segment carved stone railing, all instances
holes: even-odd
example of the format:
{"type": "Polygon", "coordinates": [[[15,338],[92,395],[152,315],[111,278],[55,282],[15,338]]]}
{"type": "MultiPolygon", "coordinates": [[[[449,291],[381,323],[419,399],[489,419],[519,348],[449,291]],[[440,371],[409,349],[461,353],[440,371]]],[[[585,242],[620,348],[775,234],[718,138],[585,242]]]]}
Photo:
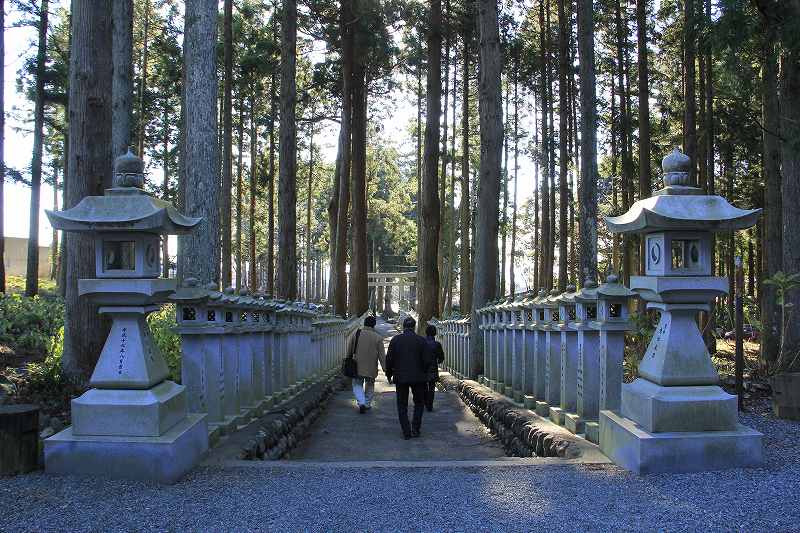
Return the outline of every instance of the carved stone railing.
{"type": "MultiPolygon", "coordinates": [[[[512,299],[492,303],[478,310],[478,326],[483,338],[484,374],[477,376],[479,382],[550,419],[577,434],[583,433],[588,440],[597,443],[599,410],[619,408],[623,371],[624,333],[631,328],[628,313],[628,301],[634,294],[619,283],[616,276],[611,276],[599,288],[596,283],[587,281],[579,292],[571,285],[563,294],[557,291],[521,294],[512,299]]],[[[434,320],[445,354],[444,368],[459,378],[470,378],[470,343],[471,323],[469,318],[452,318],[445,320],[434,320]]]]}
{"type": "Polygon", "coordinates": [[[316,381],[326,377],[339,367],[351,337],[361,322],[361,318],[344,319],[320,314],[312,304],[271,300],[260,293],[249,294],[245,288],[237,294],[230,288],[221,293],[213,287],[201,288],[191,282],[180,289],[170,298],[176,304],[177,330],[181,337],[181,380],[186,389],[190,413],[206,413],[210,436],[214,438],[234,430],[271,407],[293,396],[316,381]]]}

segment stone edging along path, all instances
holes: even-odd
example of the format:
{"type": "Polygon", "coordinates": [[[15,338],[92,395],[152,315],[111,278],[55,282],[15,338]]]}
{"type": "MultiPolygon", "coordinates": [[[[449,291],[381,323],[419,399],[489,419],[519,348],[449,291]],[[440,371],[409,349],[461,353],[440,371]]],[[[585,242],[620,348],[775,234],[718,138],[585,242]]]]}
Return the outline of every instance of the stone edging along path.
{"type": "Polygon", "coordinates": [[[321,415],[332,395],[344,385],[344,377],[337,371],[323,377],[294,396],[268,410],[260,417],[223,440],[210,451],[204,463],[213,464],[235,459],[248,461],[271,460],[278,460],[283,458],[301,441],[317,418],[321,415]]]}
{"type": "Polygon", "coordinates": [[[586,455],[595,456],[600,453],[596,446],[528,410],[512,402],[507,398],[471,380],[460,380],[449,374],[442,374],[441,381],[445,388],[455,390],[463,401],[496,436],[502,443],[508,455],[516,457],[556,457],[564,459],[576,459],[586,455]]]}

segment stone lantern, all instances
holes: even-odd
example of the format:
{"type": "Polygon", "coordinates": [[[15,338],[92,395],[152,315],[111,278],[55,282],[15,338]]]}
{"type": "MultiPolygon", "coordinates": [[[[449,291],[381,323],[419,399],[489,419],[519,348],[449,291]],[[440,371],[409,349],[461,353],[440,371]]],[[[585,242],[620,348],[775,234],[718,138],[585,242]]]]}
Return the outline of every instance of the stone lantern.
{"type": "Polygon", "coordinates": [[[193,466],[208,447],[205,415],[188,414],[185,387],[168,380],[168,367],[153,338],[145,317],[156,310],[176,288],[175,280],[160,278],[159,242],[162,235],[189,233],[201,220],[183,216],[171,204],[144,193],[144,163],[129,152],[115,161],[114,186],[103,196],[88,196],[70,210],[46,212],[53,227],[68,232],[83,232],[95,237],[96,278],[79,280],[79,295],[98,305],[100,313],[111,317],[112,327],[90,380],[91,389],[72,401],[72,426],[45,441],[45,463],[48,472],[91,474],[113,477],[148,479],[167,482],[176,480],[193,466]]]}
{"type": "Polygon", "coordinates": [[[576,412],[565,414],[565,427],[573,433],[584,433],[586,421],[596,421],[598,417],[599,377],[599,337],[597,329],[593,327],[592,323],[597,317],[597,283],[591,279],[587,279],[584,283],[582,289],[575,294],[574,299],[576,306],[576,320],[570,325],[577,333],[577,350],[578,354],[576,382],[576,412]]]}
{"type": "Polygon", "coordinates": [[[756,223],[760,210],[740,210],[720,196],[704,195],[702,190],[688,183],[691,160],[676,149],[663,160],[665,188],[649,198],[636,202],[626,214],[606,219],[613,233],[642,234],[645,241],[646,275],[631,277],[631,288],[647,302],[647,308],[660,312],[660,320],[648,349],[639,366],[640,377],[632,383],[623,386],[620,410],[602,410],[600,420],[600,442],[603,452],[618,464],[636,472],[697,471],[756,465],[762,463],[762,434],[738,424],[737,399],[718,387],[719,379],[695,320],[699,311],[708,311],[714,299],[728,292],[728,279],[711,275],[711,236],[713,232],[728,232],[749,228],[756,223]]]}
{"type": "Polygon", "coordinates": [[[558,406],[551,405],[550,412],[551,421],[564,426],[566,413],[576,413],[577,401],[577,368],[578,360],[577,331],[572,325],[577,321],[575,296],[576,288],[571,283],[562,294],[553,299],[558,306],[558,323],[552,326],[554,330],[553,335],[558,331],[559,341],[560,385],[560,401],[558,406]]]}
{"type": "Polygon", "coordinates": [[[533,395],[535,399],[535,412],[541,416],[549,416],[549,405],[546,400],[546,385],[547,381],[546,368],[546,363],[548,355],[548,346],[546,342],[546,332],[548,320],[545,305],[547,298],[547,289],[541,288],[538,293],[537,297],[532,300],[534,326],[534,380],[533,395]]]}

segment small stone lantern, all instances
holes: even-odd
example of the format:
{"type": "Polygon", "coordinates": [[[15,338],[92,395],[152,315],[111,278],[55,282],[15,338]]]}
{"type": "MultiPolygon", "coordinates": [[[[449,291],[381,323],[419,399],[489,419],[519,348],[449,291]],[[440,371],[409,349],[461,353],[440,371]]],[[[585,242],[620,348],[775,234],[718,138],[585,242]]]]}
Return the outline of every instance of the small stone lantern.
{"type": "Polygon", "coordinates": [[[167,482],[174,481],[194,465],[208,446],[205,415],[188,414],[185,387],[168,380],[168,367],[153,338],[145,317],[159,308],[176,287],[175,280],[160,278],[159,243],[162,235],[189,233],[201,220],[183,216],[169,203],[144,193],[144,163],[129,152],[115,161],[114,186],[103,196],[87,196],[74,207],[64,211],[46,211],[52,226],[63,231],[88,233],[95,238],[96,279],[79,279],[79,294],[99,306],[99,313],[111,316],[112,327],[90,380],[91,389],[71,403],[73,425],[45,442],[46,469],[51,472],[93,474],[114,477],[148,479],[167,482]]]}
{"type": "Polygon", "coordinates": [[[562,294],[553,299],[558,306],[558,323],[553,326],[559,333],[560,387],[560,403],[556,406],[551,405],[550,414],[551,421],[564,426],[566,413],[575,413],[577,405],[577,365],[578,361],[577,332],[572,326],[577,319],[575,295],[576,287],[571,283],[562,294]]]}
{"type": "Polygon", "coordinates": [[[537,297],[532,300],[534,336],[534,380],[533,395],[535,399],[535,412],[541,416],[548,416],[549,412],[549,406],[546,400],[546,384],[547,380],[546,369],[546,363],[548,355],[548,348],[546,332],[548,322],[545,305],[547,298],[547,294],[546,289],[541,288],[538,293],[537,297]]]}
{"type": "MultiPolygon", "coordinates": [[[[624,215],[605,219],[612,233],[642,234],[645,241],[646,275],[631,277],[631,288],[647,302],[647,308],[657,310],[661,316],[651,342],[639,366],[639,379],[622,387],[621,409],[600,411],[600,448],[618,464],[638,473],[671,471],[697,471],[756,465],[762,462],[762,434],[738,424],[736,397],[726,393],[718,385],[719,379],[696,323],[697,313],[709,310],[711,301],[729,291],[727,278],[711,276],[711,233],[747,229],[756,223],[760,210],[741,210],[720,196],[703,194],[702,190],[687,183],[693,162],[677,149],[663,159],[665,188],[649,198],[638,201],[624,215]]],[[[606,311],[601,304],[599,319],[608,321],[625,319],[625,310],[615,308],[612,301],[606,311]]]]}
{"type": "Polygon", "coordinates": [[[576,305],[576,321],[572,323],[573,329],[577,331],[577,346],[578,354],[576,387],[577,385],[576,413],[566,413],[565,422],[565,427],[573,433],[585,433],[586,422],[598,420],[599,382],[599,337],[597,329],[592,325],[592,321],[597,320],[597,283],[591,279],[587,279],[584,283],[582,289],[576,293],[574,298],[576,305]]]}

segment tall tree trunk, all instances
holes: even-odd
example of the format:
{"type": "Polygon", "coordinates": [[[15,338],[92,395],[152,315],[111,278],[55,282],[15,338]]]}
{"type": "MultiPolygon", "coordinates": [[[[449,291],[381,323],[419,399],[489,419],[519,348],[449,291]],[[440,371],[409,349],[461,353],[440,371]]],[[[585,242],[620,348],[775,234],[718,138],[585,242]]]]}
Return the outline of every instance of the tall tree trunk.
{"type": "Polygon", "coordinates": [[[217,0],[187,0],[185,23],[185,95],[183,105],[185,116],[184,153],[185,213],[190,216],[202,217],[202,221],[191,234],[178,237],[178,252],[179,279],[194,277],[204,283],[220,283],[220,255],[219,238],[220,234],[219,193],[219,154],[217,140],[217,95],[218,85],[216,65],[217,0]]]}
{"type": "Polygon", "coordinates": [[[578,282],[597,279],[597,256],[598,252],[597,237],[597,157],[596,138],[597,122],[595,68],[594,63],[594,13],[592,0],[578,0],[577,18],[578,30],[578,42],[580,58],[580,96],[581,112],[580,116],[581,152],[581,178],[579,193],[580,269],[578,282]]]}
{"type": "MultiPolygon", "coordinates": [[[[508,167],[509,147],[508,122],[510,97],[509,99],[509,84],[506,76],[506,88],[504,101],[505,105],[504,117],[507,119],[504,124],[503,141],[502,191],[503,197],[503,204],[500,216],[500,231],[501,235],[499,280],[499,295],[504,298],[506,287],[505,283],[506,277],[506,272],[507,228],[507,215],[509,195],[508,186],[509,172],[508,167]]],[[[502,78],[501,80],[501,92],[502,90],[502,78]]]]}
{"type": "Polygon", "coordinates": [[[336,251],[337,235],[337,224],[340,183],[341,179],[340,174],[342,166],[342,152],[344,143],[341,128],[337,145],[337,155],[333,174],[332,193],[327,207],[330,238],[329,253],[329,271],[327,293],[327,299],[330,305],[333,301],[333,296],[335,288],[336,251]]]}
{"type": "Polygon", "coordinates": [[[35,296],[38,292],[39,240],[39,221],[40,195],[43,160],[43,132],[45,108],[45,81],[47,54],[47,40],[49,0],[42,0],[40,7],[38,50],[37,54],[33,152],[31,167],[31,191],[28,246],[27,247],[27,260],[25,296],[35,296]]]}
{"type": "Polygon", "coordinates": [[[460,185],[461,195],[459,210],[461,231],[459,294],[459,307],[462,315],[472,311],[472,287],[473,281],[472,270],[471,235],[470,231],[472,226],[470,199],[470,163],[469,158],[470,144],[469,137],[470,133],[469,116],[469,89],[471,25],[468,21],[464,26],[462,35],[463,45],[462,115],[461,120],[462,151],[461,168],[462,172],[460,185]]]}
{"type": "MultiPolygon", "coordinates": [[[[169,119],[168,115],[169,109],[169,104],[165,97],[163,112],[163,129],[162,133],[163,139],[163,150],[162,154],[163,174],[162,196],[165,201],[169,201],[169,184],[170,178],[169,155],[169,119]]],[[[169,278],[169,251],[168,238],[166,235],[162,237],[162,274],[164,278],[169,278]]]]}
{"type": "Polygon", "coordinates": [[[559,259],[558,288],[560,292],[565,290],[568,282],[567,265],[568,250],[567,243],[568,204],[569,200],[568,195],[567,177],[569,160],[568,148],[567,144],[568,134],[569,109],[567,81],[568,69],[568,39],[571,23],[567,18],[565,4],[567,0],[558,0],[559,36],[559,185],[559,259]]]}
{"type": "Polygon", "coordinates": [[[548,111],[550,104],[548,85],[548,41],[547,34],[550,27],[545,25],[545,0],[540,0],[539,19],[540,28],[544,28],[540,34],[541,69],[540,76],[541,85],[540,89],[542,102],[542,127],[541,148],[542,166],[544,171],[542,180],[541,207],[542,211],[541,220],[541,244],[539,248],[543,251],[540,262],[539,285],[549,290],[552,286],[552,274],[551,270],[553,258],[551,254],[551,227],[552,221],[550,213],[550,189],[549,185],[550,167],[550,148],[548,118],[548,111]]]}
{"type": "MultiPolygon", "coordinates": [[[[51,258],[51,263],[50,280],[53,281],[57,280],[60,253],[59,238],[58,230],[54,229],[52,231],[51,258]]],[[[52,168],[53,176],[53,210],[58,212],[59,200],[59,196],[58,192],[59,184],[59,179],[58,175],[59,169],[58,164],[54,163],[52,168]]],[[[3,7],[0,4],[0,9],[3,7]]]]}
{"type": "MultiPolygon", "coordinates": [[[[797,43],[796,24],[785,22],[782,39],[784,45],[781,60],[782,80],[780,98],[780,132],[783,139],[781,156],[783,173],[782,179],[783,245],[783,271],[787,273],[800,273],[800,232],[796,231],[797,222],[800,218],[800,147],[797,142],[800,137],[800,47],[797,43]]],[[[791,304],[794,311],[788,316],[784,346],[785,351],[786,369],[791,363],[793,371],[800,369],[800,311],[800,290],[795,289],[787,294],[787,304],[791,304]]],[[[800,21],[800,0],[792,0],[785,3],[785,21],[800,21]]]]}
{"type": "MultiPolygon", "coordinates": [[[[6,293],[5,254],[4,213],[4,184],[6,172],[4,152],[5,140],[5,73],[4,68],[0,70],[0,293],[6,293]]],[[[0,28],[4,28],[5,16],[5,0],[0,0],[0,28]]],[[[5,57],[5,31],[0,36],[0,57],[5,57]]]]}
{"type": "MultiPolygon", "coordinates": [[[[72,208],[85,196],[101,194],[112,170],[111,139],[112,95],[112,55],[111,0],[73,0],[71,14],[71,37],[69,89],[69,149],[66,209],[72,208]]],[[[79,298],[78,279],[95,277],[95,258],[93,237],[79,233],[65,233],[65,248],[82,253],[69,253],[66,258],[65,313],[62,371],[65,376],[76,378],[88,376],[92,370],[103,346],[108,329],[94,306],[85,298],[79,298]]]]}
{"type": "Polygon", "coordinates": [[[696,48],[695,13],[694,15],[695,0],[684,0],[684,65],[685,75],[684,98],[684,135],[685,153],[691,159],[690,176],[689,183],[696,183],[697,149],[695,72],[696,48]]]}
{"type": "MultiPolygon", "coordinates": [[[[477,310],[496,297],[496,282],[498,267],[498,204],[501,182],[500,158],[502,148],[503,128],[501,92],[501,81],[502,60],[501,56],[497,4],[495,0],[478,0],[480,74],[479,102],[481,153],[478,189],[478,204],[482,207],[477,212],[475,248],[472,323],[479,324],[477,310]]],[[[479,334],[470,336],[471,359],[469,373],[472,378],[483,372],[483,343],[479,334]]]]}
{"type": "Polygon", "coordinates": [[[539,143],[540,141],[539,129],[541,124],[537,117],[538,110],[537,107],[536,92],[534,90],[533,115],[534,120],[533,129],[534,136],[532,148],[535,150],[534,165],[534,231],[532,244],[533,248],[533,284],[531,288],[535,291],[540,287],[540,273],[542,242],[540,229],[541,225],[540,205],[541,169],[540,161],[542,157],[542,150],[539,143]]]}
{"type": "MultiPolygon", "coordinates": [[[[615,1],[615,21],[617,29],[617,66],[618,92],[620,103],[619,121],[620,137],[620,152],[622,167],[621,192],[622,198],[622,209],[627,211],[632,204],[633,196],[632,175],[633,171],[630,150],[629,152],[630,119],[625,80],[626,61],[624,52],[627,41],[627,26],[622,17],[620,3],[615,1]]],[[[622,237],[623,245],[622,270],[624,284],[629,285],[632,271],[633,257],[632,239],[628,234],[622,237]]]]}
{"type": "MultiPolygon", "coordinates": [[[[367,219],[366,186],[367,146],[367,95],[366,66],[364,62],[365,47],[363,43],[365,35],[362,23],[357,22],[358,31],[355,36],[355,58],[353,74],[352,109],[352,163],[351,176],[352,198],[352,241],[349,290],[350,294],[349,310],[354,317],[366,312],[369,306],[368,287],[368,248],[366,223],[367,219]]],[[[359,0],[357,15],[361,15],[366,6],[359,0]]]]}
{"type": "Polygon", "coordinates": [[[223,41],[224,51],[223,125],[222,138],[222,184],[221,197],[222,236],[221,240],[222,280],[223,287],[232,286],[232,230],[231,226],[232,206],[232,148],[233,140],[232,107],[233,57],[232,18],[233,0],[224,0],[224,31],[223,41]]]}
{"type": "Polygon", "coordinates": [[[143,48],[141,77],[139,89],[139,97],[138,130],[137,134],[138,148],[138,155],[143,158],[144,154],[145,140],[147,122],[146,115],[147,82],[149,66],[149,33],[151,9],[149,0],[144,0],[144,4],[143,9],[144,13],[143,30],[143,48]]]}
{"type": "Polygon", "coordinates": [[[239,98],[239,109],[237,154],[236,206],[236,251],[235,255],[236,273],[235,286],[237,290],[240,290],[244,281],[242,274],[242,222],[243,200],[242,190],[243,182],[243,154],[244,132],[244,106],[243,97],[239,98]]]}
{"type": "Polygon", "coordinates": [[[423,230],[419,244],[418,304],[417,308],[419,316],[418,329],[424,331],[428,321],[439,314],[439,288],[440,280],[437,259],[441,221],[440,216],[440,203],[438,182],[441,105],[441,58],[442,48],[441,25],[441,0],[430,0],[430,20],[427,38],[428,61],[426,90],[427,94],[427,107],[424,152],[424,172],[421,185],[421,221],[423,230]]]}
{"type": "Polygon", "coordinates": [[[279,298],[294,300],[297,296],[297,275],[295,270],[297,262],[296,221],[296,121],[295,115],[296,101],[296,55],[297,33],[297,0],[285,0],[283,4],[281,59],[281,106],[279,130],[280,145],[279,166],[279,234],[277,292],[279,298]]]}
{"type": "MultiPolygon", "coordinates": [[[[448,266],[446,273],[447,296],[445,302],[445,307],[443,311],[444,316],[452,316],[453,292],[456,258],[455,244],[457,237],[457,233],[458,225],[456,220],[458,215],[455,207],[456,163],[457,93],[457,63],[454,57],[453,74],[452,97],[452,132],[450,153],[451,171],[451,178],[449,204],[450,217],[450,231],[448,261],[448,266]]],[[[451,26],[447,31],[452,31],[451,26]]]]}
{"type": "Polygon", "coordinates": [[[256,237],[257,232],[256,225],[256,202],[258,183],[257,175],[258,169],[257,161],[258,139],[258,126],[256,121],[257,107],[257,103],[255,91],[255,87],[252,86],[250,100],[250,160],[249,193],[249,232],[248,230],[249,242],[248,248],[249,256],[249,280],[248,284],[251,291],[259,290],[257,271],[256,237]]]}
{"type": "Polygon", "coordinates": [[[638,67],[639,71],[638,83],[639,143],[639,190],[641,199],[649,197],[652,193],[650,154],[650,132],[649,99],[650,94],[647,37],[647,0],[636,0],[637,34],[638,67]]]}
{"type": "MultiPolygon", "coordinates": [[[[778,93],[778,69],[776,43],[776,35],[769,24],[765,24],[762,65],[762,119],[763,123],[762,138],[763,146],[764,198],[764,209],[762,222],[764,230],[761,275],[768,279],[782,270],[783,258],[782,180],[780,168],[781,164],[780,117],[778,93]]],[[[770,367],[779,355],[781,320],[775,287],[764,283],[761,298],[762,337],[760,346],[762,363],[770,367]]]]}
{"type": "Polygon", "coordinates": [[[268,223],[267,252],[267,293],[271,296],[275,297],[275,177],[275,155],[276,150],[275,129],[275,119],[277,115],[277,76],[273,70],[270,85],[270,98],[271,102],[270,107],[269,134],[269,157],[267,187],[268,223]]]}
{"type": "Polygon", "coordinates": [[[337,214],[334,293],[334,313],[343,317],[347,312],[347,299],[348,295],[346,266],[347,262],[350,192],[351,159],[352,149],[351,136],[353,107],[352,92],[354,57],[353,0],[342,0],[340,18],[340,33],[342,37],[342,112],[340,138],[340,146],[339,193],[337,214]]]}
{"type": "Polygon", "coordinates": [[[514,114],[514,183],[513,206],[511,234],[511,246],[509,264],[509,293],[512,297],[516,291],[516,281],[514,272],[517,237],[518,193],[518,173],[519,167],[518,163],[519,149],[519,106],[518,73],[519,63],[518,54],[518,50],[515,46],[513,61],[514,114]]]}
{"type": "MultiPolygon", "coordinates": [[[[312,210],[313,178],[314,168],[314,123],[310,122],[309,145],[309,155],[306,208],[306,282],[305,286],[306,294],[306,300],[312,300],[311,295],[312,285],[311,281],[312,275],[311,254],[312,228],[311,230],[312,210]]],[[[313,118],[314,112],[314,108],[312,105],[311,115],[313,118]]]]}
{"type": "MultiPolygon", "coordinates": [[[[113,34],[112,39],[113,72],[112,95],[112,157],[117,157],[127,152],[131,144],[131,132],[133,81],[132,57],[133,51],[133,0],[115,0],[113,4],[112,21],[113,34]]],[[[107,183],[106,188],[111,187],[112,183],[107,183]]]]}
{"type": "MultiPolygon", "coordinates": [[[[447,181],[448,143],[448,114],[450,71],[450,56],[451,34],[449,18],[451,17],[450,2],[446,0],[446,15],[448,19],[444,27],[446,33],[443,71],[444,75],[444,100],[442,108],[442,122],[443,128],[441,132],[441,167],[439,187],[440,213],[439,240],[438,244],[437,267],[439,274],[446,278],[440,284],[440,290],[438,306],[439,311],[444,311],[448,287],[449,276],[444,274],[452,269],[445,270],[445,258],[448,245],[446,231],[447,225],[447,194],[446,187],[447,181]]],[[[448,257],[448,261],[452,266],[452,257],[448,257]]]]}

